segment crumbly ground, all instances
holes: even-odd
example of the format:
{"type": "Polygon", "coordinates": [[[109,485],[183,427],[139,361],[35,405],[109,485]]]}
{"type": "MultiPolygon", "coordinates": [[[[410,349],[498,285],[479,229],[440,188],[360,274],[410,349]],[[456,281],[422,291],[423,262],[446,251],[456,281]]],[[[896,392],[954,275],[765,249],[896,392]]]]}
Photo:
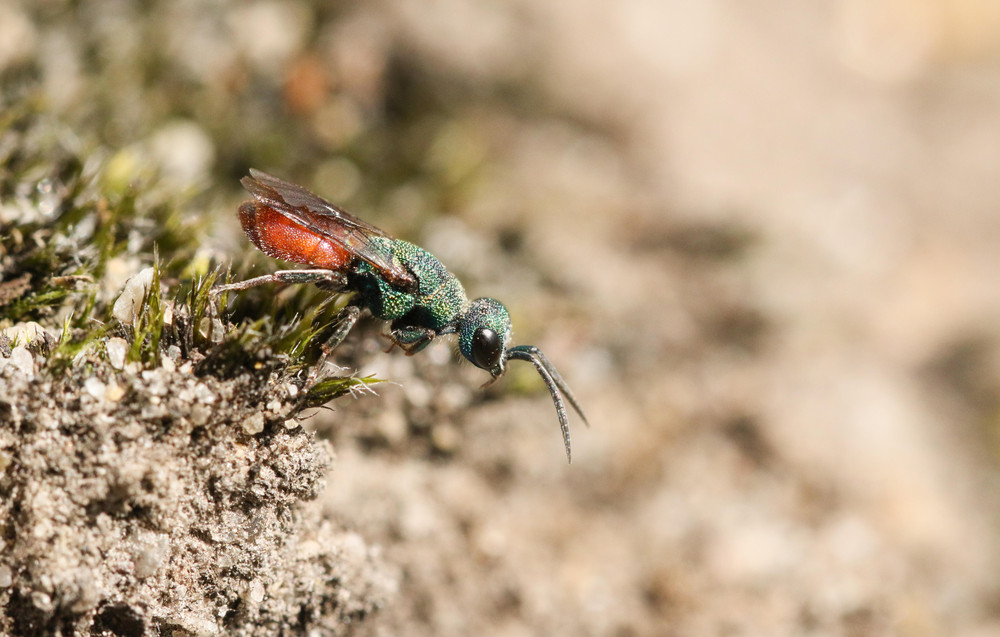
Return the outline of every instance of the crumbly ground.
{"type": "Polygon", "coordinates": [[[189,369],[162,368],[136,372],[91,367],[54,380],[44,370],[30,377],[10,364],[0,372],[0,494],[0,517],[5,543],[0,575],[3,584],[0,635],[91,635],[193,634],[271,635],[284,631],[344,634],[387,601],[398,580],[361,535],[321,516],[311,501],[324,489],[333,454],[329,444],[302,429],[298,422],[266,410],[268,404],[281,413],[285,386],[277,382],[271,395],[260,395],[258,381],[250,373],[230,381],[195,377],[189,369]]]}

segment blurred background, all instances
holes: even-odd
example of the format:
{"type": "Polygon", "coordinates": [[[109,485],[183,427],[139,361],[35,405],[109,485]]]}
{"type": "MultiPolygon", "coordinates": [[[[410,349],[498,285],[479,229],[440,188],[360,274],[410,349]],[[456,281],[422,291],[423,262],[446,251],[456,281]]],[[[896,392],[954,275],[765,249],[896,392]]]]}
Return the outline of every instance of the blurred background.
{"type": "Polygon", "coordinates": [[[384,352],[377,325],[363,325],[338,354],[338,363],[397,382],[370,396],[341,400],[309,421],[338,452],[327,493],[317,506],[376,545],[399,577],[398,593],[360,632],[391,635],[1000,635],[997,484],[1000,434],[1000,5],[990,0],[764,0],[482,1],[8,1],[0,3],[0,78],[4,105],[28,95],[59,116],[114,172],[153,175],[188,201],[191,216],[213,220],[205,250],[258,274],[278,265],[255,255],[237,227],[238,180],[251,165],[303,184],[379,226],[430,249],[462,279],[471,296],[498,296],[512,309],[516,341],[541,346],[574,388],[594,426],[572,419],[574,464],[566,466],[550,398],[527,364],[487,391],[478,388],[486,378],[439,342],[414,359],[384,352]]]}

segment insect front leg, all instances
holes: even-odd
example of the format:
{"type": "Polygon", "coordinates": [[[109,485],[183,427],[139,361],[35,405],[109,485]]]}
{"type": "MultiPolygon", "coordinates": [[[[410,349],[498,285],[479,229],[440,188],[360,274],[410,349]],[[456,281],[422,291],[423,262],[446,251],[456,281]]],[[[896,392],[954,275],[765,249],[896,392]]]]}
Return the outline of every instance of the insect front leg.
{"type": "Polygon", "coordinates": [[[391,330],[390,335],[393,341],[393,345],[398,345],[405,351],[406,355],[411,356],[425,348],[438,334],[438,332],[430,328],[410,326],[411,327],[398,328],[391,330]]]}
{"type": "Polygon", "coordinates": [[[280,270],[268,275],[260,276],[238,282],[218,286],[212,289],[210,295],[217,296],[225,292],[243,290],[261,285],[273,283],[314,283],[326,289],[340,289],[347,283],[346,276],[342,273],[324,269],[305,269],[301,270],[280,270]]]}

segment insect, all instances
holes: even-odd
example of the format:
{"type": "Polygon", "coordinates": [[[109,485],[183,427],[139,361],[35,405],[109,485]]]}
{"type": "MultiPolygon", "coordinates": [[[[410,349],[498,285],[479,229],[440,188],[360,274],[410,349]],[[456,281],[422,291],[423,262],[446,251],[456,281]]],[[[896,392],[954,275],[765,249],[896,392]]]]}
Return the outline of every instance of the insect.
{"type": "Polygon", "coordinates": [[[304,188],[251,168],[250,175],[240,181],[253,198],[239,206],[240,223],[249,240],[269,257],[311,266],[307,269],[280,270],[271,274],[216,287],[215,294],[271,283],[313,283],[327,290],[354,293],[327,344],[329,350],[342,342],[365,308],[378,319],[390,322],[389,338],[409,355],[417,354],[438,336],[457,334],[459,350],[468,361],[491,374],[490,384],[503,375],[510,359],[532,362],[548,388],[557,413],[568,461],[572,457],[565,398],[586,423],[586,417],[561,375],[537,347],[529,345],[510,346],[511,322],[506,306],[491,297],[469,300],[460,281],[433,255],[414,244],[390,237],[379,229],[355,217],[304,188]]]}

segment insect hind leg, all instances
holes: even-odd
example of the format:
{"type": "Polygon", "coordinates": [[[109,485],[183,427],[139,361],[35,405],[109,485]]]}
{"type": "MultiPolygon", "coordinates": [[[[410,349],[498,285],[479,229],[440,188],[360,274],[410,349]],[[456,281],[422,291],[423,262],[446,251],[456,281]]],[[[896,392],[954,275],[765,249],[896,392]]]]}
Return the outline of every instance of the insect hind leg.
{"type": "Polygon", "coordinates": [[[272,283],[295,284],[313,283],[324,289],[331,290],[338,290],[344,287],[348,281],[343,273],[325,269],[303,269],[301,270],[280,270],[268,275],[259,276],[246,280],[214,287],[209,293],[214,296],[218,296],[225,292],[245,290],[249,288],[272,283]]]}

